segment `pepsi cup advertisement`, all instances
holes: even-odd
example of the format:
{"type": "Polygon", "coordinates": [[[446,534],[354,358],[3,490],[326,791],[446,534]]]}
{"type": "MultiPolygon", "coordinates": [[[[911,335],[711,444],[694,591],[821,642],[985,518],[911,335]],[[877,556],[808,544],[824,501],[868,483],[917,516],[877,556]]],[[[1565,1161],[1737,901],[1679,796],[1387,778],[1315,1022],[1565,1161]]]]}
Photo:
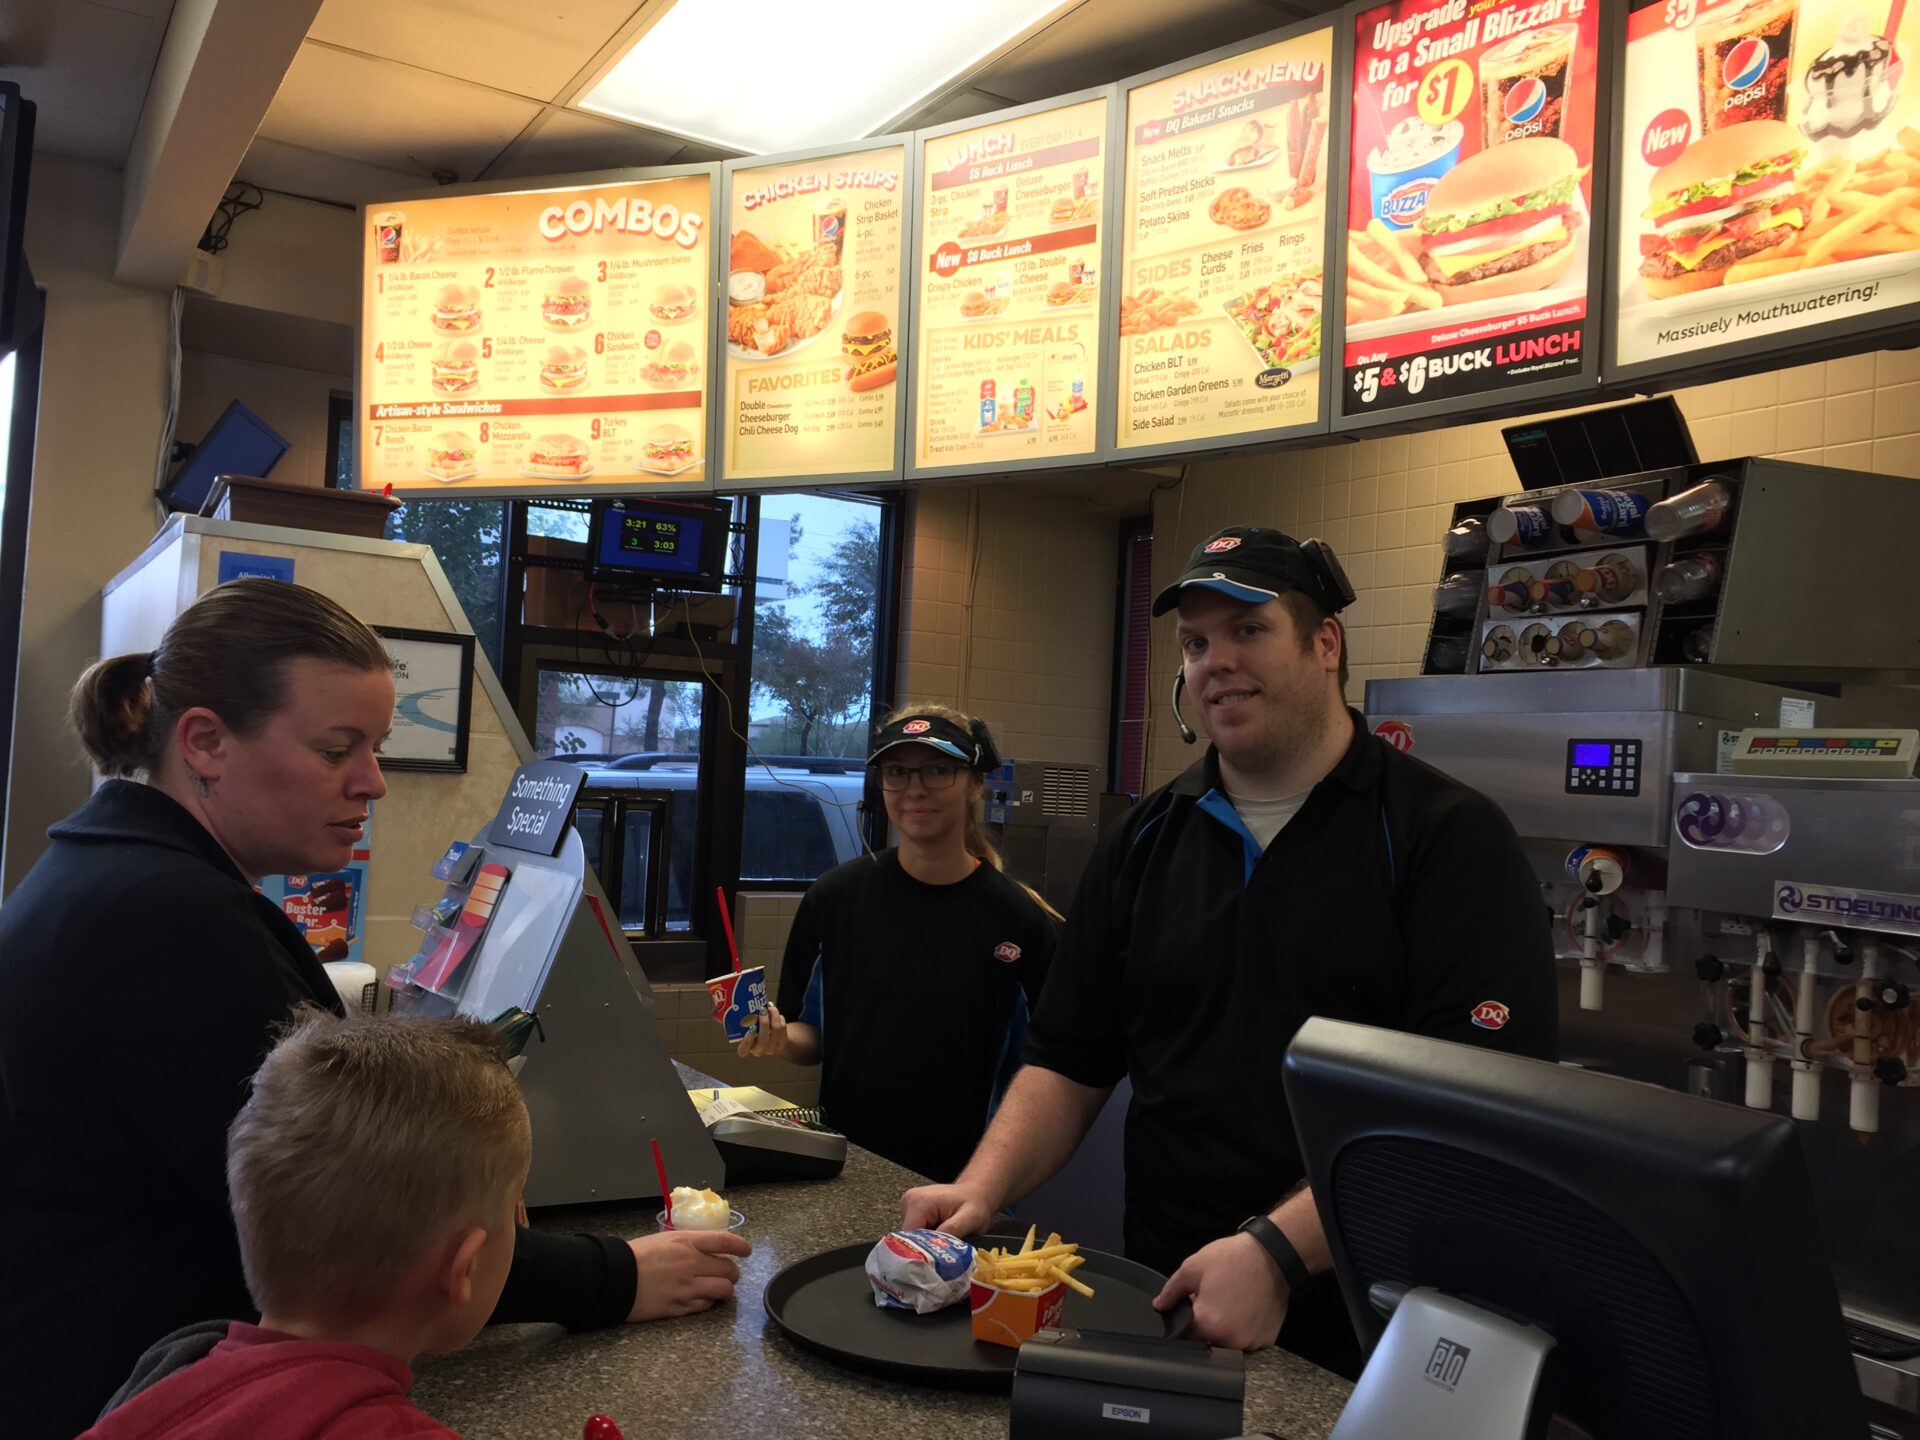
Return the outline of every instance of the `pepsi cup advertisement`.
{"type": "Polygon", "coordinates": [[[1909,16],[1901,0],[1729,0],[1712,6],[1687,0],[1656,0],[1628,14],[1616,195],[1614,366],[1630,374],[1713,358],[1761,357],[1802,347],[1814,332],[1856,333],[1908,323],[1920,298],[1920,83],[1905,85],[1904,62],[1920,44],[1920,10],[1909,16]]]}
{"type": "Polygon", "coordinates": [[[1336,417],[1347,425],[1406,418],[1418,406],[1539,396],[1576,385],[1598,365],[1588,350],[1587,303],[1594,244],[1591,215],[1600,0],[1407,0],[1348,12],[1355,38],[1345,265],[1343,371],[1336,417]]]}

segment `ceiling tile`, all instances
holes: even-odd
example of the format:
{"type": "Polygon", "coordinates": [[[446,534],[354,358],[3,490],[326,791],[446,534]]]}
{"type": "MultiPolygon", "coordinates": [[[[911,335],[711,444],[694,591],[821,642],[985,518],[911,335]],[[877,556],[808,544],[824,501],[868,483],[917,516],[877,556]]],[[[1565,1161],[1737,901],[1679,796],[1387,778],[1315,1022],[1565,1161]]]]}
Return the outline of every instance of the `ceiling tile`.
{"type": "Polygon", "coordinates": [[[377,0],[325,0],[309,38],[541,100],[559,100],[574,79],[641,6],[640,0],[377,0]]]}
{"type": "Polygon", "coordinates": [[[1260,0],[1185,0],[1175,5],[1163,0],[1099,0],[1078,7],[1002,59],[970,77],[977,87],[1025,103],[1123,78],[1292,23],[1290,18],[1260,0]]]}
{"type": "Polygon", "coordinates": [[[235,179],[289,194],[342,204],[358,205],[429,187],[432,183],[427,170],[398,171],[256,135],[236,172],[235,179]]]}
{"type": "Polygon", "coordinates": [[[0,79],[19,84],[24,95],[39,106],[36,148],[62,155],[122,165],[134,133],[164,34],[171,0],[151,0],[157,16],[83,0],[63,0],[57,4],[25,7],[23,14],[6,18],[0,79]]]}
{"type": "Polygon", "coordinates": [[[485,179],[505,179],[668,164],[684,146],[683,139],[651,130],[604,120],[587,114],[555,108],[550,110],[487,169],[485,179]]]}
{"type": "Polygon", "coordinates": [[[464,181],[476,177],[541,111],[537,104],[423,70],[307,41],[301,47],[258,132],[264,137],[404,171],[448,170],[464,181]]]}

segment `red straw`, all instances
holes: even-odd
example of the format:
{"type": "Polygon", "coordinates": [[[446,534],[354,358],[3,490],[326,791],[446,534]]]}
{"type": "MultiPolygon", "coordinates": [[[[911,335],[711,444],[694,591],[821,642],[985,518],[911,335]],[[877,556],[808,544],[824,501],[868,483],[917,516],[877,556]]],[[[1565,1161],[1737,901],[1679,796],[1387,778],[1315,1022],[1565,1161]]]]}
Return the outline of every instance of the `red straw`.
{"type": "Polygon", "coordinates": [[[736,974],[742,969],[741,960],[730,919],[723,887],[716,886],[716,900],[725,936],[731,957],[733,970],[736,974]]]}
{"type": "Polygon", "coordinates": [[[652,1140],[652,1150],[665,1210],[667,1227],[672,1228],[672,1199],[660,1147],[656,1138],[652,1140]]]}

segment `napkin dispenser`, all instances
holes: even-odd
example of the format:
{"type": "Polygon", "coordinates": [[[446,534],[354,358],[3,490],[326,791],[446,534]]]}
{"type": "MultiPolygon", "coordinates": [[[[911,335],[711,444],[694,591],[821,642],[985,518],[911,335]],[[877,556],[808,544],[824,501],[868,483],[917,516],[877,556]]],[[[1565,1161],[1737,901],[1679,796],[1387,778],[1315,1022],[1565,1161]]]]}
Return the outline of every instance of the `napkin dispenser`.
{"type": "Polygon", "coordinates": [[[1115,1436],[1115,1421],[1138,1427],[1125,1432],[1149,1440],[1226,1440],[1243,1435],[1245,1355],[1193,1341],[1066,1329],[1041,1331],[1019,1348],[1013,1385],[1009,1440],[1072,1440],[1079,1436],[1115,1436]]]}

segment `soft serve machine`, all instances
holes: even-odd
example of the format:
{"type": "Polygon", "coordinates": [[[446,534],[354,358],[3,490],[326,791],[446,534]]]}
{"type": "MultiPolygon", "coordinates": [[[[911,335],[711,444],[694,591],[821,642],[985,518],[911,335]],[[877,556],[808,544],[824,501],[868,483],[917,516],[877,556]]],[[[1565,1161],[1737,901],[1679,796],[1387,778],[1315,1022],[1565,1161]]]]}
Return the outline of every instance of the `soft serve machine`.
{"type": "Polygon", "coordinates": [[[1920,1234],[1910,1207],[1920,1191],[1920,1105],[1893,1093],[1920,1086],[1920,782],[1914,779],[1920,705],[1920,642],[1906,585],[1920,523],[1920,485],[1910,480],[1755,459],[1705,464],[1677,463],[1612,475],[1595,430],[1633,406],[1507,433],[1527,491],[1457,509],[1422,676],[1367,685],[1369,728],[1495,799],[1513,821],[1535,867],[1563,967],[1562,1054],[1569,1061],[1793,1116],[1806,1148],[1877,1434],[1920,1438],[1920,1234]]]}

